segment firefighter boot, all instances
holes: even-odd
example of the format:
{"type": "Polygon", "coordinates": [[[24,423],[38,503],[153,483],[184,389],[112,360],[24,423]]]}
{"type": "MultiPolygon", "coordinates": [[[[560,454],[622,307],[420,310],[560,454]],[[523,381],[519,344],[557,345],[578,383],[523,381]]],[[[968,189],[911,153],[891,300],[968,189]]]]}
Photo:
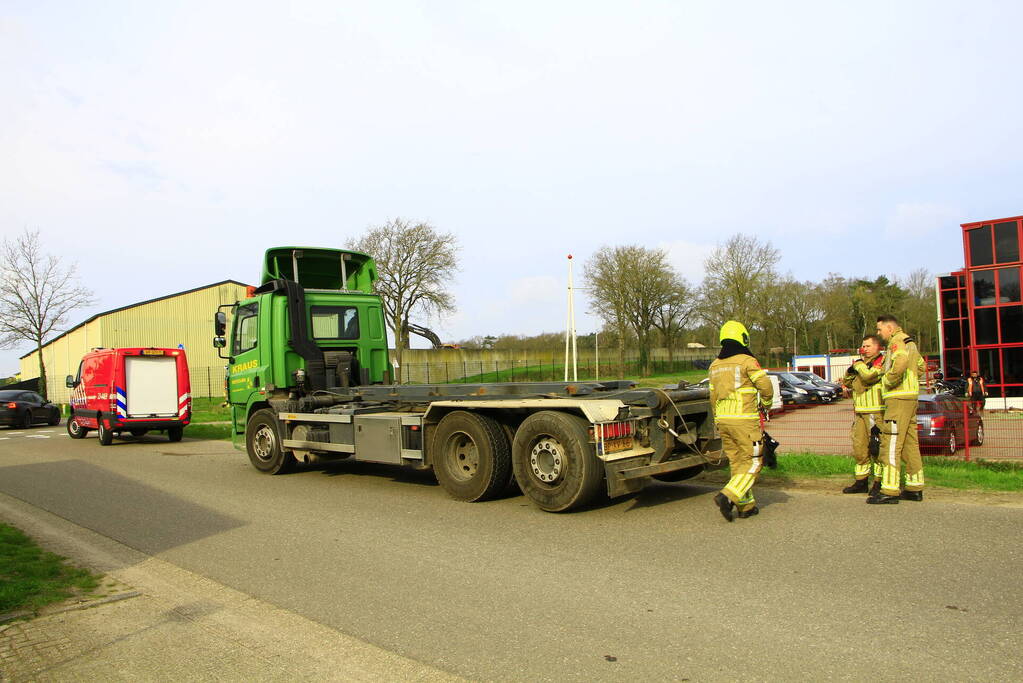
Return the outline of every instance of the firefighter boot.
{"type": "Polygon", "coordinates": [[[901,492],[900,499],[903,500],[907,500],[919,502],[923,502],[923,491],[913,491],[905,490],[901,492]]]}
{"type": "Polygon", "coordinates": [[[886,494],[880,492],[875,496],[871,496],[866,499],[866,504],[898,504],[900,500],[899,496],[886,495],[886,494]]]}
{"type": "Polygon", "coordinates": [[[751,517],[757,515],[759,512],[759,507],[755,506],[745,511],[738,511],[736,514],[737,517],[743,519],[751,517]]]}
{"type": "Polygon", "coordinates": [[[870,489],[868,496],[871,497],[876,497],[880,495],[881,483],[881,477],[876,477],[870,489]]]}
{"type": "Polygon", "coordinates": [[[853,484],[842,489],[842,493],[849,494],[866,493],[868,490],[868,482],[866,478],[855,480],[853,484]]]}
{"type": "Polygon", "coordinates": [[[722,493],[717,493],[714,498],[714,502],[718,507],[723,517],[729,522],[733,522],[733,504],[731,500],[722,493]]]}

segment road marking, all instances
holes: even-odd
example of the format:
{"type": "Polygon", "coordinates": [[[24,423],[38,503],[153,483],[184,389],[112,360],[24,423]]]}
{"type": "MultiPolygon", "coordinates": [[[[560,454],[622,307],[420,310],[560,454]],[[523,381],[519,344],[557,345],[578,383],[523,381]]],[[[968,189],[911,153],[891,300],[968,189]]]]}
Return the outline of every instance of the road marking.
{"type": "Polygon", "coordinates": [[[24,432],[8,432],[6,433],[10,436],[20,436],[24,434],[24,432]]]}
{"type": "Polygon", "coordinates": [[[38,434],[34,435],[29,435],[24,438],[43,439],[47,439],[51,438],[50,436],[41,434],[38,434]]]}
{"type": "Polygon", "coordinates": [[[9,440],[9,437],[0,437],[0,440],[9,440]]]}

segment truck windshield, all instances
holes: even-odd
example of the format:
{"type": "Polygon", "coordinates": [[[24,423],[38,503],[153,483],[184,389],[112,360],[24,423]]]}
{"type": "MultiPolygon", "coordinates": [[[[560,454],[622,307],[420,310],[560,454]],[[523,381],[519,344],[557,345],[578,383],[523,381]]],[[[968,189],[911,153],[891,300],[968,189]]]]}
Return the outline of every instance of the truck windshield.
{"type": "Polygon", "coordinates": [[[360,338],[358,314],[356,307],[324,306],[314,306],[311,310],[312,333],[314,339],[330,339],[353,340],[360,338]]]}

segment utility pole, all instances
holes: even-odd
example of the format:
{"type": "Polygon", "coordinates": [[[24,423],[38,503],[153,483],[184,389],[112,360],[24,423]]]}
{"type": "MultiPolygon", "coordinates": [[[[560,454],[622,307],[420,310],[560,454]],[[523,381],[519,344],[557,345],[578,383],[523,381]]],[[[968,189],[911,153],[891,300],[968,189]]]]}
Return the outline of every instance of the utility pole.
{"type": "Polygon", "coordinates": [[[795,327],[791,326],[787,326],[787,329],[791,329],[793,332],[793,341],[792,358],[792,362],[791,366],[794,370],[795,366],[795,360],[797,353],[796,349],[797,337],[797,331],[795,327]]]}
{"type": "Polygon", "coordinates": [[[577,349],[574,308],[574,296],[572,274],[572,254],[567,255],[568,263],[568,298],[565,346],[565,358],[564,381],[568,382],[569,364],[569,352],[571,346],[572,377],[572,381],[578,381],[577,364],[577,349]]]}

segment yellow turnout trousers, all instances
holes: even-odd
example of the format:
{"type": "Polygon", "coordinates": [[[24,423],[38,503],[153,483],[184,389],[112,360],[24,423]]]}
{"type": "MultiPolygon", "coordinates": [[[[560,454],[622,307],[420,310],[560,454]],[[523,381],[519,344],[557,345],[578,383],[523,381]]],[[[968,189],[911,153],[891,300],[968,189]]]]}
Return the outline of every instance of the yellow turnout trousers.
{"type": "Polygon", "coordinates": [[[884,421],[881,430],[881,441],[879,455],[883,468],[881,493],[896,496],[900,494],[900,465],[904,463],[906,477],[905,488],[909,491],[921,491],[924,487],[924,474],[918,439],[916,418],[917,406],[917,398],[890,398],[885,401],[884,421]]]}
{"type": "Polygon", "coordinates": [[[855,479],[860,480],[868,478],[873,470],[876,477],[881,477],[881,469],[876,460],[870,456],[868,448],[871,428],[876,425],[881,430],[883,426],[882,413],[855,413],[851,429],[851,438],[854,458],[856,462],[855,469],[855,479]]]}
{"type": "Polygon", "coordinates": [[[717,428],[722,439],[723,449],[729,460],[731,477],[721,492],[732,501],[740,512],[744,512],[756,506],[752,491],[752,487],[762,467],[762,450],[763,434],[758,420],[746,420],[729,423],[718,422],[717,428]]]}

